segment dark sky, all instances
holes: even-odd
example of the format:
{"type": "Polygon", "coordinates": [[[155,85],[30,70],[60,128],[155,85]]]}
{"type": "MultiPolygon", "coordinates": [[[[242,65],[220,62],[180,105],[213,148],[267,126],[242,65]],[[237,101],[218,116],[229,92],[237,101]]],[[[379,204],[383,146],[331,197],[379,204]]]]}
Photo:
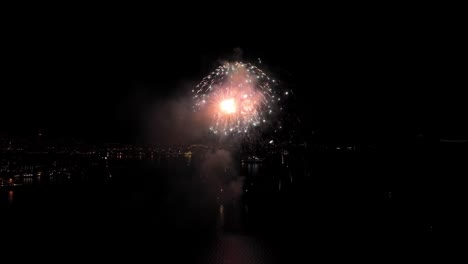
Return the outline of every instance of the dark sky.
{"type": "Polygon", "coordinates": [[[97,22],[50,20],[45,22],[29,20],[11,26],[5,34],[2,61],[3,66],[0,113],[0,132],[15,135],[27,135],[39,131],[56,136],[68,135],[90,139],[132,141],[141,138],[146,109],[156,103],[190,94],[190,87],[216,66],[217,61],[234,57],[234,48],[241,48],[245,60],[254,61],[259,57],[268,69],[296,92],[297,104],[307,129],[318,129],[337,136],[358,135],[360,139],[366,138],[414,135],[421,132],[437,135],[440,131],[440,117],[445,120],[443,133],[454,135],[466,130],[451,113],[439,117],[441,104],[436,99],[458,97],[440,88],[444,86],[457,86],[456,78],[462,72],[451,62],[454,56],[466,56],[455,51],[461,45],[457,37],[433,24],[419,22],[395,24],[391,21],[376,24],[371,21],[352,22],[322,20],[317,23],[274,21],[270,23],[266,20],[237,22],[225,26],[212,22],[196,24],[190,19],[178,26],[162,19],[134,23],[101,21],[97,22]]]}

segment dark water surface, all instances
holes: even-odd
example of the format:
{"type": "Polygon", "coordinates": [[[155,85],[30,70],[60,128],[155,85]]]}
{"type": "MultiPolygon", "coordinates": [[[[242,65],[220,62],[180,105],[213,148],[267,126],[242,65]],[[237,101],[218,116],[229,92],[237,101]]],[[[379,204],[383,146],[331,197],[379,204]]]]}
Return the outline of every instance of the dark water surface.
{"type": "Polygon", "coordinates": [[[384,252],[391,252],[390,247],[428,239],[432,232],[433,210],[431,183],[415,164],[408,169],[395,165],[396,160],[374,153],[320,153],[305,155],[274,156],[259,164],[242,163],[239,158],[226,153],[204,154],[187,157],[159,157],[151,161],[127,160],[116,160],[81,163],[68,173],[49,175],[50,170],[39,177],[23,178],[20,186],[0,187],[1,238],[3,246],[23,257],[32,254],[46,258],[62,258],[60,254],[65,253],[65,260],[97,258],[116,260],[126,257],[133,261],[146,261],[165,262],[163,258],[194,263],[296,263],[307,262],[320,256],[337,257],[350,251],[354,254],[364,253],[371,248],[384,252]]]}

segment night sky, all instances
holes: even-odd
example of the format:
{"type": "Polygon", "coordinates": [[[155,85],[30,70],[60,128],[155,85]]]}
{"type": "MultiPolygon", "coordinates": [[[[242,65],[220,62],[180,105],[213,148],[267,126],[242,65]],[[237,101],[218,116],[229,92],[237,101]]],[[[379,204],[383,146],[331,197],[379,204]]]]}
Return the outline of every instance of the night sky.
{"type": "MultiPolygon", "coordinates": [[[[346,250],[366,256],[375,251],[382,258],[395,255],[395,248],[403,245],[412,252],[418,245],[430,252],[432,239],[422,244],[409,237],[417,231],[431,232],[437,216],[450,217],[449,207],[463,208],[465,190],[460,175],[466,175],[466,141],[468,137],[466,78],[467,47],[464,24],[454,16],[441,18],[438,13],[404,7],[405,15],[395,12],[383,15],[384,9],[354,6],[360,13],[339,5],[327,11],[305,2],[303,6],[269,3],[265,6],[235,1],[216,2],[208,8],[176,1],[172,10],[162,1],[136,12],[127,6],[44,6],[3,9],[0,54],[0,143],[15,139],[26,144],[5,148],[2,153],[3,179],[10,184],[0,186],[0,207],[5,213],[0,225],[7,227],[4,241],[22,252],[11,256],[73,257],[104,254],[107,259],[127,254],[131,258],[191,257],[185,248],[202,255],[205,244],[198,239],[203,237],[212,242],[206,230],[219,231],[214,216],[235,222],[239,219],[239,228],[226,228],[223,234],[239,234],[251,232],[266,242],[266,249],[292,263],[291,258],[309,259],[322,252],[328,258],[336,255],[350,257],[346,250]],[[193,88],[222,61],[262,62],[262,68],[288,91],[288,121],[294,120],[294,140],[255,134],[256,144],[272,144],[275,148],[236,148],[237,141],[218,142],[232,144],[219,149],[187,146],[173,148],[173,143],[209,145],[209,137],[194,128],[206,127],[182,110],[181,104],[190,104],[193,88]],[[239,162],[250,153],[269,154],[262,169],[239,162]],[[12,181],[35,173],[38,185],[13,187],[12,181]],[[49,148],[48,154],[43,154],[43,142],[72,147],[65,152],[60,148],[49,148]],[[162,143],[160,148],[140,148],[141,144],[162,143]],[[232,186],[239,200],[226,196],[232,186]],[[193,150],[193,158],[175,154],[193,150]],[[130,143],[133,147],[110,145],[105,143],[130,143]],[[174,248],[175,254],[158,245],[162,242],[168,248],[174,248]],[[39,248],[40,253],[31,254],[29,248],[39,248]],[[60,175],[69,177],[59,184],[60,175]],[[245,217],[237,213],[245,208],[245,217]]],[[[255,241],[249,248],[258,249],[255,241]]]]}
{"type": "MultiPolygon", "coordinates": [[[[452,35],[431,24],[414,21],[410,24],[386,22],[378,25],[369,21],[347,23],[328,20],[286,22],[274,20],[245,21],[223,26],[210,22],[170,24],[162,18],[134,23],[115,23],[105,20],[82,23],[50,19],[46,22],[38,22],[32,19],[16,24],[7,30],[6,46],[3,50],[3,72],[0,111],[0,132],[9,135],[32,135],[39,131],[53,137],[70,136],[92,140],[137,142],[143,140],[147,109],[163,101],[190,95],[191,87],[218,65],[218,61],[240,57],[247,61],[256,61],[259,57],[267,69],[295,92],[297,108],[306,132],[315,131],[340,140],[366,141],[411,138],[421,133],[437,138],[440,131],[438,124],[440,112],[436,100],[451,92],[440,92],[441,86],[456,83],[457,68],[448,61],[460,43],[452,35]],[[250,25],[257,22],[258,27],[250,25]]],[[[458,137],[466,130],[452,113],[446,113],[443,135],[458,137]]]]}

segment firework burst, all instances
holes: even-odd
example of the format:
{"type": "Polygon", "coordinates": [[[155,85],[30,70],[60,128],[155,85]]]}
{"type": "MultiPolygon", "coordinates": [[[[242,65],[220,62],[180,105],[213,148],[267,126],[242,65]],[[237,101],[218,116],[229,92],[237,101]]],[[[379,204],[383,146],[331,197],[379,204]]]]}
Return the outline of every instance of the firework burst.
{"type": "Polygon", "coordinates": [[[277,81],[270,77],[263,71],[257,67],[249,63],[235,62],[227,62],[220,66],[203,79],[192,92],[194,101],[194,111],[205,111],[210,121],[209,129],[214,133],[224,135],[249,133],[256,128],[260,128],[269,125],[277,124],[274,119],[275,113],[282,110],[279,106],[283,97],[288,95],[288,92],[280,92],[277,88],[277,81]]]}

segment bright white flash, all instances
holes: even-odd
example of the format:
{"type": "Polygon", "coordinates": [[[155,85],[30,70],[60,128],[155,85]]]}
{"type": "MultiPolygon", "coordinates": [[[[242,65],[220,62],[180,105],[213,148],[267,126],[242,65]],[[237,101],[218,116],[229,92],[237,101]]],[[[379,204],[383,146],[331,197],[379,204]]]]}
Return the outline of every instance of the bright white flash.
{"type": "Polygon", "coordinates": [[[236,112],[236,107],[234,99],[225,99],[220,102],[220,107],[221,111],[227,114],[231,114],[236,112]]]}

